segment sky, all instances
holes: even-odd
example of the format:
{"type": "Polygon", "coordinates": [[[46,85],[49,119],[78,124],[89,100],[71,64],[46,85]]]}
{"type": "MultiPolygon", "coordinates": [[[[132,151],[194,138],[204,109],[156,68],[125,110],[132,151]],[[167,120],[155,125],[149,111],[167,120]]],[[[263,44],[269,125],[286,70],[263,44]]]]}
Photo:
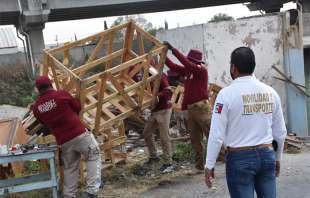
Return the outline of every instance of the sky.
{"type": "MultiPolygon", "coordinates": [[[[159,12],[155,13],[143,14],[144,17],[149,21],[156,27],[163,27],[166,20],[169,25],[169,29],[173,28],[205,23],[211,19],[214,15],[220,13],[224,13],[233,17],[236,19],[239,18],[256,15],[260,15],[261,13],[257,11],[251,13],[246,6],[242,4],[235,4],[233,5],[219,6],[202,8],[182,10],[177,11],[159,12]]],[[[45,28],[43,32],[45,40],[45,44],[61,43],[71,41],[76,37],[80,39],[93,34],[100,32],[104,30],[104,21],[106,21],[109,27],[117,17],[106,17],[104,18],[100,18],[79,20],[75,20],[59,22],[52,22],[46,23],[45,28]]],[[[296,7],[294,3],[287,3],[282,10],[286,10],[291,9],[296,7]]]]}

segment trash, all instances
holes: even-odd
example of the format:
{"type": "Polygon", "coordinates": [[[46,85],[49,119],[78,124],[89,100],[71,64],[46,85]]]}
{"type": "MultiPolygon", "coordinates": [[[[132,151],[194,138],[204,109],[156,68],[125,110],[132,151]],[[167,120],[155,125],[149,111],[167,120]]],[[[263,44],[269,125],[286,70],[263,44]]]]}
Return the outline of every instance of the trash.
{"type": "Polygon", "coordinates": [[[163,174],[170,173],[174,171],[175,171],[175,167],[172,165],[169,166],[162,171],[163,174]]]}
{"type": "Polygon", "coordinates": [[[286,138],[285,141],[284,150],[288,153],[297,153],[301,152],[301,150],[303,146],[303,142],[297,138],[296,134],[294,133],[289,133],[286,138]]]}
{"type": "Polygon", "coordinates": [[[0,155],[7,155],[8,153],[8,146],[6,145],[0,145],[0,155]]]}
{"type": "Polygon", "coordinates": [[[139,148],[138,153],[143,154],[145,152],[144,149],[140,149],[139,148]]]}

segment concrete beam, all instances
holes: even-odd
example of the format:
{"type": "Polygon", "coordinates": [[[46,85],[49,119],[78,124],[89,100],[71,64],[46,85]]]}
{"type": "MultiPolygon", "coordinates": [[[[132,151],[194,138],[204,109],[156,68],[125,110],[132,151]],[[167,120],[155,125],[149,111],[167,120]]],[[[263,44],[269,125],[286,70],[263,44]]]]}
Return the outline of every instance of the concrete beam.
{"type": "MultiPolygon", "coordinates": [[[[31,0],[33,1],[46,3],[44,8],[52,10],[49,16],[49,21],[57,21],[81,19],[101,17],[125,15],[134,14],[154,12],[196,8],[203,7],[225,5],[230,4],[266,1],[267,0],[194,0],[196,1],[188,0],[90,0],[92,1],[78,0],[31,0]]],[[[0,0],[0,25],[16,24],[19,17],[18,0],[0,0]]],[[[293,0],[272,0],[278,5],[293,0]]],[[[27,2],[27,0],[19,0],[22,2],[27,2]]]]}

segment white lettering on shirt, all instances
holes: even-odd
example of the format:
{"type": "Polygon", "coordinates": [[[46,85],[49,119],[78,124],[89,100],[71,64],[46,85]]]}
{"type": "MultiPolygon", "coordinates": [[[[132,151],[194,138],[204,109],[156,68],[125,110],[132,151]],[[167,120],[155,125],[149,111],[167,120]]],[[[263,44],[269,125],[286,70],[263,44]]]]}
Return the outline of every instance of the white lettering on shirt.
{"type": "Polygon", "coordinates": [[[51,100],[50,100],[38,106],[38,109],[40,113],[44,113],[50,111],[52,109],[57,107],[57,105],[54,99],[53,99],[51,100]]]}
{"type": "Polygon", "coordinates": [[[273,112],[273,97],[271,93],[256,93],[252,94],[242,95],[243,105],[243,115],[252,115],[256,113],[263,113],[268,114],[273,112]]]}

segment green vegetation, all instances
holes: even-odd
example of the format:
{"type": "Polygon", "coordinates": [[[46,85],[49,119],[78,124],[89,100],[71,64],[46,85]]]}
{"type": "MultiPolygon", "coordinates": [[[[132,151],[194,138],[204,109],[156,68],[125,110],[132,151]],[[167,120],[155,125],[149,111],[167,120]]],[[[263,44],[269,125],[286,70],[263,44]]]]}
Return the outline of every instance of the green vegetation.
{"type": "Polygon", "coordinates": [[[6,104],[26,107],[29,104],[33,101],[36,96],[34,92],[34,82],[32,79],[28,78],[27,71],[24,65],[16,65],[18,66],[10,67],[1,67],[0,70],[0,104],[6,104]]]}
{"type": "Polygon", "coordinates": [[[175,145],[174,152],[172,157],[174,161],[179,162],[191,161],[192,162],[194,161],[195,157],[194,151],[191,144],[186,142],[177,142],[175,145]]]}
{"type": "Polygon", "coordinates": [[[230,21],[234,20],[234,18],[226,14],[220,13],[215,15],[210,19],[212,20],[208,21],[210,23],[224,21],[230,21]]]}

